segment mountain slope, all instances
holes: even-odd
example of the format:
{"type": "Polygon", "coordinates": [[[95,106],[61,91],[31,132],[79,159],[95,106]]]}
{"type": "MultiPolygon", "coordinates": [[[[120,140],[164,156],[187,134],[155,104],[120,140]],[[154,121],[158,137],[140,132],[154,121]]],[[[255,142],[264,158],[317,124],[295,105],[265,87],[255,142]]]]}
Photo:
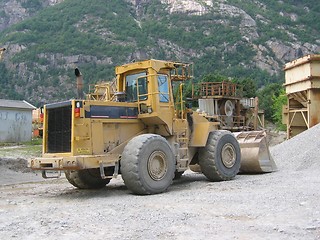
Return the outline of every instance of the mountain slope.
{"type": "MultiPolygon", "coordinates": [[[[213,1],[209,0],[97,0],[93,1],[83,0],[46,1],[28,0],[22,1],[15,0],[15,4],[26,7],[24,12],[30,12],[18,23],[9,25],[1,30],[0,45],[8,48],[4,61],[0,65],[1,74],[0,87],[0,98],[24,98],[35,104],[66,99],[75,96],[73,69],[77,65],[81,70],[87,84],[112,78],[114,66],[134,60],[152,58],[194,62],[196,79],[206,74],[216,72],[232,77],[248,77],[254,79],[260,86],[272,82],[283,81],[282,68],[284,63],[306,54],[320,52],[320,22],[315,20],[320,18],[320,2],[315,0],[302,1],[294,0],[285,1],[265,0],[256,1],[230,0],[213,1]]],[[[1,24],[5,15],[8,23],[8,14],[0,13],[1,24]]]]}

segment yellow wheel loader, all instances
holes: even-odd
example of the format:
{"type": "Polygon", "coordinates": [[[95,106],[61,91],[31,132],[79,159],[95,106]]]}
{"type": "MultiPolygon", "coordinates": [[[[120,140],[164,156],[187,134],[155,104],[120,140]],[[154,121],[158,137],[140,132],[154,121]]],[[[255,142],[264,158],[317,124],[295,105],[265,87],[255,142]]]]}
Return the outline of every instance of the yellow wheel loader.
{"type": "MultiPolygon", "coordinates": [[[[64,171],[67,179],[73,185],[81,189],[101,188],[108,184],[111,178],[121,174],[125,184],[129,190],[136,194],[154,194],[163,192],[169,187],[175,177],[179,177],[192,165],[199,164],[204,175],[211,181],[218,181],[229,180],[235,177],[241,166],[241,150],[239,142],[234,134],[226,130],[220,130],[220,123],[186,107],[183,95],[183,82],[192,78],[192,64],[155,60],[146,60],[116,67],[116,84],[109,83],[97,84],[92,92],[86,96],[85,100],[78,99],[44,105],[43,148],[42,158],[37,158],[29,160],[29,167],[35,170],[43,170],[43,177],[48,177],[47,172],[53,170],[64,171]]],[[[260,148],[254,139],[248,142],[242,140],[243,144],[254,144],[253,148],[260,148]]],[[[75,70],[77,77],[82,77],[79,70],[75,70]]],[[[259,153],[254,152],[257,163],[259,153]]],[[[265,149],[264,153],[269,151],[265,149]]]]}

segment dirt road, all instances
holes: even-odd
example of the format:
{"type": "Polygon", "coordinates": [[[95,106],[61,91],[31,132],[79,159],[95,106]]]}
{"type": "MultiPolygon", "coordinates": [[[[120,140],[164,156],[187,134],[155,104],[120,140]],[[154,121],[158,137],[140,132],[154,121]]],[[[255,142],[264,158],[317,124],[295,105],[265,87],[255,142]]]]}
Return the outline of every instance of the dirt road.
{"type": "Polygon", "coordinates": [[[99,190],[77,190],[64,179],[0,186],[0,233],[1,239],[140,239],[292,239],[320,239],[320,214],[319,201],[320,197],[319,188],[320,181],[318,171],[287,171],[283,170],[271,174],[257,175],[238,175],[235,180],[226,182],[208,182],[203,175],[189,172],[184,175],[170,187],[168,192],[162,194],[150,196],[137,196],[130,194],[120,179],[111,181],[106,188],[99,190]]]}
{"type": "MultiPolygon", "coordinates": [[[[0,239],[141,239],[265,239],[320,239],[320,209],[319,205],[320,193],[319,189],[320,183],[319,171],[320,167],[319,144],[308,136],[302,136],[303,141],[299,139],[275,147],[273,153],[280,171],[269,174],[251,175],[238,175],[234,180],[226,182],[208,182],[203,175],[188,171],[168,189],[166,193],[149,196],[140,196],[132,195],[123,184],[121,178],[112,180],[105,188],[98,190],[79,190],[70,185],[65,178],[42,181],[41,177],[31,172],[21,172],[24,168],[21,159],[18,168],[11,166],[18,166],[11,162],[0,160],[0,239]],[[292,153],[295,148],[299,155],[292,153]]],[[[318,140],[319,133],[314,135],[318,140]]]]}

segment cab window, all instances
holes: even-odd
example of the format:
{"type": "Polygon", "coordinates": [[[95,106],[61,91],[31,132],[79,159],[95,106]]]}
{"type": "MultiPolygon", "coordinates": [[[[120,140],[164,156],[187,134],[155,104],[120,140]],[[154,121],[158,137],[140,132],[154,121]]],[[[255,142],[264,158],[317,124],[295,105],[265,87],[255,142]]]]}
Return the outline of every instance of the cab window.
{"type": "Polygon", "coordinates": [[[166,75],[158,75],[158,87],[160,102],[169,102],[169,93],[168,76],[166,75]]]}
{"type": "Polygon", "coordinates": [[[133,102],[137,101],[139,94],[139,100],[146,100],[147,98],[147,76],[146,78],[147,73],[145,72],[139,72],[141,73],[130,74],[126,75],[125,80],[126,78],[126,100],[129,102],[133,102]]]}

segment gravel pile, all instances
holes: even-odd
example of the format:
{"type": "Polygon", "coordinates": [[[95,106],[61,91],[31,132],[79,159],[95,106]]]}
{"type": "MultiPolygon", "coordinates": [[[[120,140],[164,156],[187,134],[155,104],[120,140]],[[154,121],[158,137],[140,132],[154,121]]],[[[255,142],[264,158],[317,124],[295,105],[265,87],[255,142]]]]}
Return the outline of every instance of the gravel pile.
{"type": "Polygon", "coordinates": [[[23,173],[27,172],[31,172],[32,170],[29,168],[27,168],[27,160],[22,158],[0,158],[0,167],[4,167],[16,172],[23,172],[23,173]]]}
{"type": "Polygon", "coordinates": [[[271,148],[270,150],[273,157],[280,171],[289,171],[316,170],[320,170],[320,124],[315,126],[288,140],[271,148]]]}

